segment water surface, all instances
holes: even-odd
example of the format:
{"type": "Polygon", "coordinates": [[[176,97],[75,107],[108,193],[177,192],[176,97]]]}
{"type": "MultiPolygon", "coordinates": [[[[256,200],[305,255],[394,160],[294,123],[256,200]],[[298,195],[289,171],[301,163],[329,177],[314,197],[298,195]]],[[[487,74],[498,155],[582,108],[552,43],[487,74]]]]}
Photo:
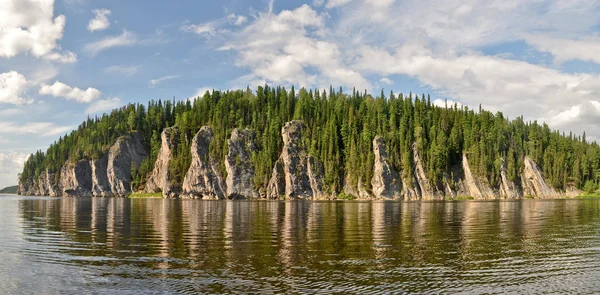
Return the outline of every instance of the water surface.
{"type": "Polygon", "coordinates": [[[17,294],[76,294],[91,293],[148,294],[183,293],[286,293],[303,294],[326,293],[362,294],[412,293],[425,294],[453,293],[464,294],[559,294],[563,293],[600,294],[600,200],[545,200],[434,202],[312,202],[219,201],[103,198],[88,199],[0,196],[0,293],[17,294]]]}

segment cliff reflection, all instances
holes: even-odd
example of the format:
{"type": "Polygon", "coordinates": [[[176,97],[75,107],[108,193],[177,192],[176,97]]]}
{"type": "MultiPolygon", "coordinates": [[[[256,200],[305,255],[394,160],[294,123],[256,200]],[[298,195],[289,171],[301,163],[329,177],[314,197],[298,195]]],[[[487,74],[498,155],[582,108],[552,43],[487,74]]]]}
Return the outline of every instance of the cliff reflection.
{"type": "MultiPolygon", "coordinates": [[[[245,278],[270,278],[278,283],[268,284],[279,291],[305,282],[280,278],[307,278],[319,274],[319,282],[343,280],[340,274],[353,276],[355,286],[368,286],[374,279],[389,280],[403,284],[422,279],[423,271],[437,267],[432,277],[461,272],[463,276],[454,280],[482,280],[482,273],[472,273],[488,269],[501,269],[510,263],[517,263],[521,267],[505,275],[526,283],[537,278],[525,275],[533,271],[540,271],[538,263],[541,256],[549,255],[558,247],[565,249],[577,248],[591,240],[574,240],[566,238],[572,230],[595,230],[600,214],[600,202],[569,200],[541,201],[443,202],[302,202],[156,200],[105,198],[86,199],[64,198],[60,199],[31,199],[19,201],[20,214],[24,222],[24,232],[28,240],[41,246],[43,254],[70,255],[67,263],[108,267],[105,271],[119,277],[142,276],[166,278],[196,277],[227,278],[243,285],[245,278]]],[[[206,282],[216,290],[226,290],[227,286],[221,283],[206,282]]],[[[453,279],[436,284],[453,284],[453,279]]],[[[549,262],[545,267],[560,267],[549,262]]],[[[491,276],[484,276],[483,280],[494,280],[491,276]]]]}

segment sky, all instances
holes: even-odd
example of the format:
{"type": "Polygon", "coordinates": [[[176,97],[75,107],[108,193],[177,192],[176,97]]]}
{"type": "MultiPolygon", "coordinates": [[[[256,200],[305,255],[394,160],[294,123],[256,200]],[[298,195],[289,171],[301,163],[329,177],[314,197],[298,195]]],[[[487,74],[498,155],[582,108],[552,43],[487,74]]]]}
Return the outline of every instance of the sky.
{"type": "Polygon", "coordinates": [[[60,136],[72,131],[86,118],[132,102],[146,103],[152,99],[186,99],[213,89],[238,89],[266,84],[316,88],[343,87],[347,92],[354,88],[371,92],[429,93],[437,104],[456,103],[473,108],[481,107],[513,118],[523,115],[525,119],[543,121],[558,130],[580,134],[585,131],[588,139],[600,139],[600,1],[590,0],[313,0],[187,0],[169,1],[147,0],[0,0],[0,187],[16,184],[26,156],[37,150],[44,150],[60,136]]]}

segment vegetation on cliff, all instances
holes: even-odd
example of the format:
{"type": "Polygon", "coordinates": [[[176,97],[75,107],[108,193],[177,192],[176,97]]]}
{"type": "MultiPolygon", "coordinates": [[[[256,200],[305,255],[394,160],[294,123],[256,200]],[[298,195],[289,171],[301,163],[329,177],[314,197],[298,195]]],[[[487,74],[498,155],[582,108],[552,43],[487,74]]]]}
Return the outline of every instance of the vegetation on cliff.
{"type": "Polygon", "coordinates": [[[388,93],[374,97],[369,94],[355,91],[348,94],[332,89],[325,91],[276,87],[265,86],[252,93],[251,89],[223,92],[215,91],[193,100],[179,101],[150,101],[147,105],[131,104],[99,117],[89,118],[75,130],[52,144],[46,152],[38,151],[28,159],[20,176],[20,181],[37,180],[43,171],[58,172],[67,160],[97,159],[106,154],[117,138],[135,131],[140,134],[151,153],[132,173],[134,190],[141,190],[151,174],[161,148],[161,133],[167,127],[177,126],[170,134],[173,148],[168,166],[172,181],[181,184],[192,161],[190,149],[193,137],[202,126],[211,126],[213,134],[210,143],[210,156],[221,160],[217,169],[226,176],[225,160],[228,152],[228,140],[234,128],[254,130],[257,147],[251,157],[255,187],[263,188],[267,186],[276,162],[283,148],[281,130],[286,121],[301,120],[308,126],[302,138],[309,154],[322,164],[324,191],[341,193],[345,184],[361,184],[370,191],[375,159],[372,140],[379,135],[387,145],[388,162],[411,186],[415,157],[417,152],[432,185],[441,187],[444,177],[451,177],[462,163],[463,155],[468,155],[471,172],[493,186],[499,186],[503,170],[510,181],[519,182],[527,156],[540,165],[549,184],[561,190],[571,187],[593,191],[597,189],[600,173],[600,149],[597,143],[587,141],[585,136],[566,135],[537,122],[525,122],[521,116],[511,121],[502,114],[451,105],[441,107],[433,105],[429,97],[388,93]]]}

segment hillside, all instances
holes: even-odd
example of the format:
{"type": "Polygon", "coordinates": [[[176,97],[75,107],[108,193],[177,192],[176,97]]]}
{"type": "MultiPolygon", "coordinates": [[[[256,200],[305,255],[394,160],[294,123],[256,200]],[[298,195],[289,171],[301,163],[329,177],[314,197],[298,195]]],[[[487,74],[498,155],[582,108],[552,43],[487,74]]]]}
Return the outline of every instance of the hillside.
{"type": "Polygon", "coordinates": [[[134,191],[162,192],[165,197],[214,198],[344,198],[437,199],[467,195],[477,198],[517,198],[525,196],[554,197],[577,194],[581,190],[596,190],[600,172],[600,149],[595,142],[587,142],[585,136],[564,135],[536,122],[524,122],[522,116],[511,121],[502,114],[453,106],[435,107],[427,96],[381,94],[376,97],[355,91],[346,95],[342,91],[290,90],[265,86],[252,90],[208,93],[192,101],[150,101],[148,105],[129,105],[102,116],[88,119],[76,130],[53,143],[46,152],[38,151],[29,158],[20,177],[20,194],[90,196],[125,196],[134,191]]]}
{"type": "Polygon", "coordinates": [[[0,189],[0,194],[16,194],[18,190],[18,186],[11,186],[0,189]]]}

